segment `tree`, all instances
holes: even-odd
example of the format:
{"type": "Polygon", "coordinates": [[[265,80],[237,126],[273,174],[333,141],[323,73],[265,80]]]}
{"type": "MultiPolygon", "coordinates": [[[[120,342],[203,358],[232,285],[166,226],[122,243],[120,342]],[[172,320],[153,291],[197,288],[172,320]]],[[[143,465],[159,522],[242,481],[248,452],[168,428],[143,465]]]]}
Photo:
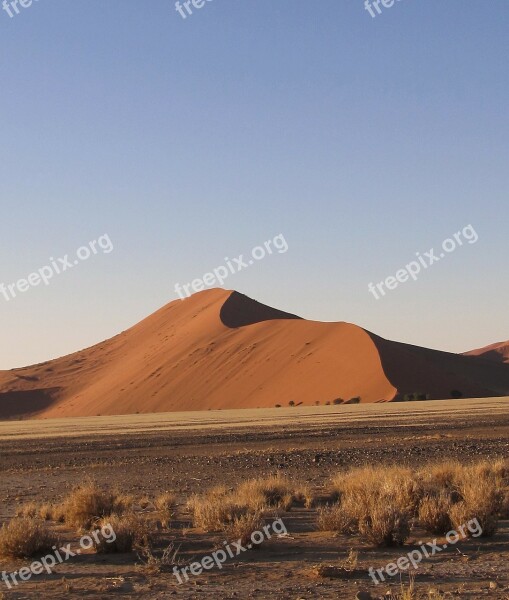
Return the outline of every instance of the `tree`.
{"type": "Polygon", "coordinates": [[[359,404],[361,400],[361,397],[357,396],[358,397],[353,397],[345,403],[350,404],[359,404]]]}

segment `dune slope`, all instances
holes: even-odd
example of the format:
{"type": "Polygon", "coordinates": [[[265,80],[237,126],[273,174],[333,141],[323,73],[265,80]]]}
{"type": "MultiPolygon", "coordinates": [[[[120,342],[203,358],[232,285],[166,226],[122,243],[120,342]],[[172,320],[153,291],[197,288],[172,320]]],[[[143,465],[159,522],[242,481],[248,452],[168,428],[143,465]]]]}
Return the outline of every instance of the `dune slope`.
{"type": "Polygon", "coordinates": [[[465,356],[476,356],[493,361],[498,362],[509,364],[509,341],[496,343],[479,349],[477,349],[464,353],[465,356]]]}

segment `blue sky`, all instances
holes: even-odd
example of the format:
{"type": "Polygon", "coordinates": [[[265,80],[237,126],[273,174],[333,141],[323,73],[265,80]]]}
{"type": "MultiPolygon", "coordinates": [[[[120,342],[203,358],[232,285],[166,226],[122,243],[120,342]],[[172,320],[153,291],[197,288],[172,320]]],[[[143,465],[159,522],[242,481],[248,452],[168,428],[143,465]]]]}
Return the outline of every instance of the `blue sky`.
{"type": "Polygon", "coordinates": [[[94,256],[77,267],[6,302],[0,295],[0,369],[20,366],[69,353],[117,334],[176,297],[175,284],[188,282],[282,232],[290,246],[288,252],[269,257],[227,279],[225,287],[238,290],[268,304],[317,320],[354,322],[385,337],[451,351],[460,351],[509,338],[507,260],[509,80],[509,5],[506,0],[401,0],[372,19],[361,0],[213,0],[183,21],[171,1],[97,0],[40,0],[11,18],[0,10],[1,160],[0,283],[11,283],[106,233],[112,238],[114,252],[94,256]],[[368,291],[368,283],[381,281],[470,223],[479,235],[478,243],[462,247],[377,301],[368,291]]]}

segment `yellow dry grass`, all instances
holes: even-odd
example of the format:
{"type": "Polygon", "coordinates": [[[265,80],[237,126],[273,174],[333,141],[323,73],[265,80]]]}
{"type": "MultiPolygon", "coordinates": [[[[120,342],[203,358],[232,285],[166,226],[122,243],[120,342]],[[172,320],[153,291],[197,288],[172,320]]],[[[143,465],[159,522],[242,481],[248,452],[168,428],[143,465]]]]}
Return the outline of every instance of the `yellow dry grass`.
{"type": "Polygon", "coordinates": [[[58,539],[44,522],[36,518],[27,516],[13,518],[8,524],[4,524],[0,530],[0,555],[9,558],[30,558],[34,556],[46,553],[51,552],[54,545],[58,543],[58,539]]]}

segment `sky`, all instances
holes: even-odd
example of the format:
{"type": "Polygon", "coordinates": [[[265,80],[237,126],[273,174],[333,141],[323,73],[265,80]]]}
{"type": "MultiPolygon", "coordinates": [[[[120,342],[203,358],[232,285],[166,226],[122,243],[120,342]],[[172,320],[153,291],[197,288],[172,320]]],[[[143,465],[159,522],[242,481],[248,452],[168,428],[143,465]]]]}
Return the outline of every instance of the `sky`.
{"type": "Polygon", "coordinates": [[[361,0],[210,0],[183,19],[171,0],[39,0],[26,8],[0,10],[0,207],[0,280],[6,291],[0,294],[0,370],[32,364],[85,348],[119,333],[179,296],[174,286],[192,281],[281,234],[289,249],[271,254],[228,276],[223,285],[270,305],[313,320],[353,322],[388,339],[457,352],[509,339],[507,257],[508,253],[509,123],[509,5],[506,0],[399,0],[372,17],[361,0]],[[439,259],[406,280],[400,271],[432,248],[439,259]],[[19,281],[53,263],[62,271],[27,284],[19,281]],[[76,251],[95,240],[95,253],[78,261],[76,251]],[[441,243],[459,233],[455,251],[443,253],[441,243]],[[368,285],[382,282],[385,295],[370,293],[368,285]],[[467,241],[462,232],[475,232],[478,241],[467,241]]]}

